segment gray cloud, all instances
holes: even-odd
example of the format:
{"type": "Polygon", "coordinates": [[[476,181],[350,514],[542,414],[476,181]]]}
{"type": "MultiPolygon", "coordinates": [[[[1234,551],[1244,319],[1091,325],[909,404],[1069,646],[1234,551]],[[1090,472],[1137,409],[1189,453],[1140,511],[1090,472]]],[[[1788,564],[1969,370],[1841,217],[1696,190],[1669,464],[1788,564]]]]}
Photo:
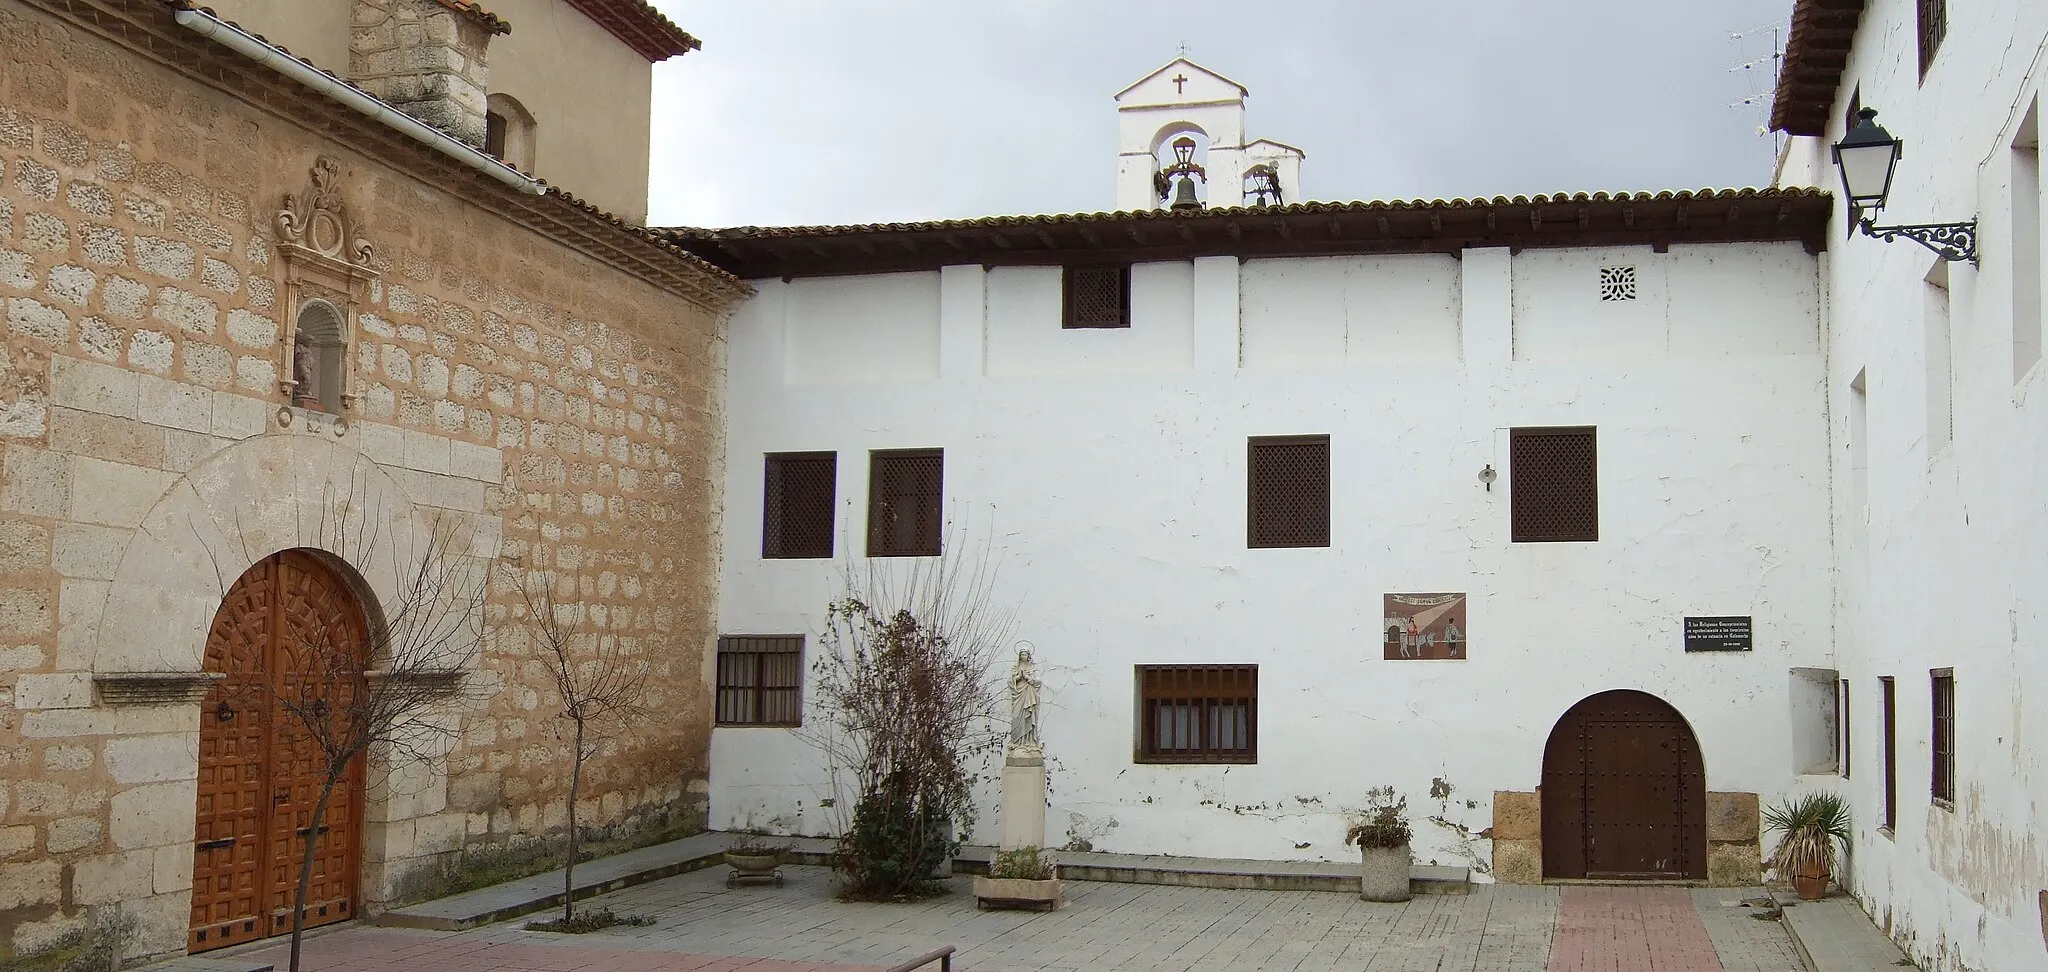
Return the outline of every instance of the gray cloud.
{"type": "Polygon", "coordinates": [[[1252,4],[1193,0],[862,0],[655,0],[656,6],[704,41],[704,49],[656,67],[651,223],[711,226],[893,221],[1111,209],[1116,146],[1112,94],[1189,46],[1189,57],[1249,87],[1248,132],[1304,148],[1306,194],[1315,199],[1426,198],[1587,190],[1645,190],[1764,184],[1771,174],[1772,142],[1757,133],[1768,107],[1772,34],[1730,35],[1785,21],[1791,0],[1589,0],[1557,6],[1504,0],[1403,4],[1366,0],[1290,0],[1252,4]],[[1743,110],[1727,106],[1757,94],[1762,103],[1743,110]],[[1765,60],[1747,72],[1729,69],[1752,58],[1765,60]]]}

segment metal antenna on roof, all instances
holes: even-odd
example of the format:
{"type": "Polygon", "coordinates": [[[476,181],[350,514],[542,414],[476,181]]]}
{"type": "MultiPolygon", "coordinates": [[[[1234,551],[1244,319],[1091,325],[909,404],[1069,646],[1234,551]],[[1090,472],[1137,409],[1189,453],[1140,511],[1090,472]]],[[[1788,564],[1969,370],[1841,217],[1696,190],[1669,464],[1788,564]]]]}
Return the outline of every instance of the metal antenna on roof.
{"type": "Polygon", "coordinates": [[[1189,45],[1184,39],[1177,46],[1178,56],[1185,57],[1189,54],[1189,45]]]}
{"type": "Polygon", "coordinates": [[[1773,165],[1782,146],[1777,134],[1768,129],[1768,113],[1775,94],[1783,53],[1782,41],[1783,27],[1779,25],[1764,25],[1749,30],[1730,33],[1729,42],[1737,48],[1738,56],[1747,54],[1749,49],[1744,42],[1752,36],[1770,35],[1770,46],[1766,55],[1746,59],[1729,68],[1729,73],[1741,75],[1744,94],[1739,100],[1729,103],[1726,107],[1765,118],[1757,126],[1757,134],[1771,136],[1772,160],[1773,165]]]}

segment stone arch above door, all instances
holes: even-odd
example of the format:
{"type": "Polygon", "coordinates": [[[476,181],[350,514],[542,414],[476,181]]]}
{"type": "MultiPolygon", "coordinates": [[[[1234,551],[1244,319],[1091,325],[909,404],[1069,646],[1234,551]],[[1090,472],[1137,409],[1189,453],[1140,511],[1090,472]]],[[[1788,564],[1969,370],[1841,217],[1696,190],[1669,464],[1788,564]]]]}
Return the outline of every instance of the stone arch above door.
{"type": "Polygon", "coordinates": [[[431,535],[433,523],[389,474],[348,444],[307,435],[283,434],[250,438],[214,454],[176,482],[143,519],[120,558],[96,631],[88,639],[93,651],[89,668],[96,673],[200,673],[207,630],[225,592],[250,566],[279,551],[295,548],[319,549],[347,564],[366,588],[363,599],[374,620],[381,607],[395,602],[405,555],[431,535]]]}

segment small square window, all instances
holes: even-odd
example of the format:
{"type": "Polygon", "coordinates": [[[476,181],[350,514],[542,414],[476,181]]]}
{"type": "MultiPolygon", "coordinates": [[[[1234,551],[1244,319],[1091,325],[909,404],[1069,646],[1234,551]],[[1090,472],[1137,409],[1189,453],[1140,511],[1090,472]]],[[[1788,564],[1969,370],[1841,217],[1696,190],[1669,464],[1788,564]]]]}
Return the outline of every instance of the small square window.
{"type": "Polygon", "coordinates": [[[808,452],[772,454],[765,457],[762,557],[768,559],[830,558],[833,554],[833,534],[836,492],[836,452],[808,452]]]}
{"type": "Polygon", "coordinates": [[[1310,436],[1255,437],[1248,440],[1248,544],[1249,548],[1324,547],[1330,546],[1330,441],[1327,435],[1310,436]]]}
{"type": "Polygon", "coordinates": [[[1135,667],[1138,693],[1137,763],[1257,763],[1257,665],[1140,665],[1135,667]]]}
{"type": "Polygon", "coordinates": [[[778,635],[770,636],[721,636],[717,642],[716,724],[727,726],[774,726],[793,727],[801,724],[802,649],[804,638],[800,635],[778,635]]]}
{"type": "Polygon", "coordinates": [[[868,557],[902,557],[939,556],[942,549],[943,449],[875,451],[871,455],[868,557]]]}
{"type": "Polygon", "coordinates": [[[1087,328],[1126,328],[1130,326],[1130,266],[1068,266],[1063,271],[1063,327],[1068,329],[1087,328]]]}
{"type": "Polygon", "coordinates": [[[1518,428],[1510,430],[1511,538],[1513,542],[1553,542],[1598,541],[1598,501],[1596,431],[1593,427],[1562,427],[1558,428],[1518,428]]]}

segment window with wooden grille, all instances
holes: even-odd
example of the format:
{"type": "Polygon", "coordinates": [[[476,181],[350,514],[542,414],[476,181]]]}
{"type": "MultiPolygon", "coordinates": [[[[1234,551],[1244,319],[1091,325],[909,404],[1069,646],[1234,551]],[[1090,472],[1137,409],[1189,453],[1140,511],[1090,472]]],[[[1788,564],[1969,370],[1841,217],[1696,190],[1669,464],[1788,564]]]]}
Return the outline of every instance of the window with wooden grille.
{"type": "Polygon", "coordinates": [[[1124,328],[1130,326],[1130,268],[1126,266],[1070,266],[1063,269],[1063,328],[1124,328]]]}
{"type": "Polygon", "coordinates": [[[1917,15],[1919,70],[1922,78],[1930,66],[1946,33],[1946,0],[1917,0],[1917,15]]]}
{"type": "Polygon", "coordinates": [[[715,721],[720,726],[798,726],[801,722],[802,649],[804,638],[800,635],[775,635],[771,636],[720,636],[717,645],[717,677],[715,699],[715,721]]]}
{"type": "Polygon", "coordinates": [[[1323,547],[1330,546],[1330,441],[1327,435],[1315,436],[1255,437],[1248,439],[1248,548],[1323,547]]]}
{"type": "Polygon", "coordinates": [[[1841,679],[1839,685],[1838,724],[1840,733],[1839,752],[1839,774],[1844,779],[1850,778],[1851,766],[1851,741],[1852,735],[1850,682],[1846,679],[1841,679]]]}
{"type": "Polygon", "coordinates": [[[808,452],[772,454],[765,456],[762,558],[772,559],[829,558],[833,555],[833,534],[836,491],[836,452],[808,452]]]}
{"type": "Polygon", "coordinates": [[[1136,672],[1138,695],[1138,743],[1134,761],[1145,763],[1257,763],[1257,665],[1137,665],[1136,672]]]}
{"type": "Polygon", "coordinates": [[[1553,542],[1598,541],[1598,504],[1596,431],[1594,427],[1541,427],[1510,430],[1511,534],[1512,542],[1553,542]]]}
{"type": "Polygon", "coordinates": [[[1884,779],[1882,783],[1882,813],[1880,825],[1883,830],[1895,831],[1897,815],[1897,786],[1895,684],[1892,676],[1879,677],[1881,691],[1882,751],[1884,766],[1884,779]]]}
{"type": "Polygon", "coordinates": [[[941,551],[943,472],[943,449],[877,451],[871,453],[869,519],[867,555],[873,557],[938,556],[941,551]]]}
{"type": "Polygon", "coordinates": [[[1931,795],[1934,804],[1952,809],[1955,797],[1955,714],[1953,669],[1931,670],[1932,722],[1932,735],[1931,795]]]}

